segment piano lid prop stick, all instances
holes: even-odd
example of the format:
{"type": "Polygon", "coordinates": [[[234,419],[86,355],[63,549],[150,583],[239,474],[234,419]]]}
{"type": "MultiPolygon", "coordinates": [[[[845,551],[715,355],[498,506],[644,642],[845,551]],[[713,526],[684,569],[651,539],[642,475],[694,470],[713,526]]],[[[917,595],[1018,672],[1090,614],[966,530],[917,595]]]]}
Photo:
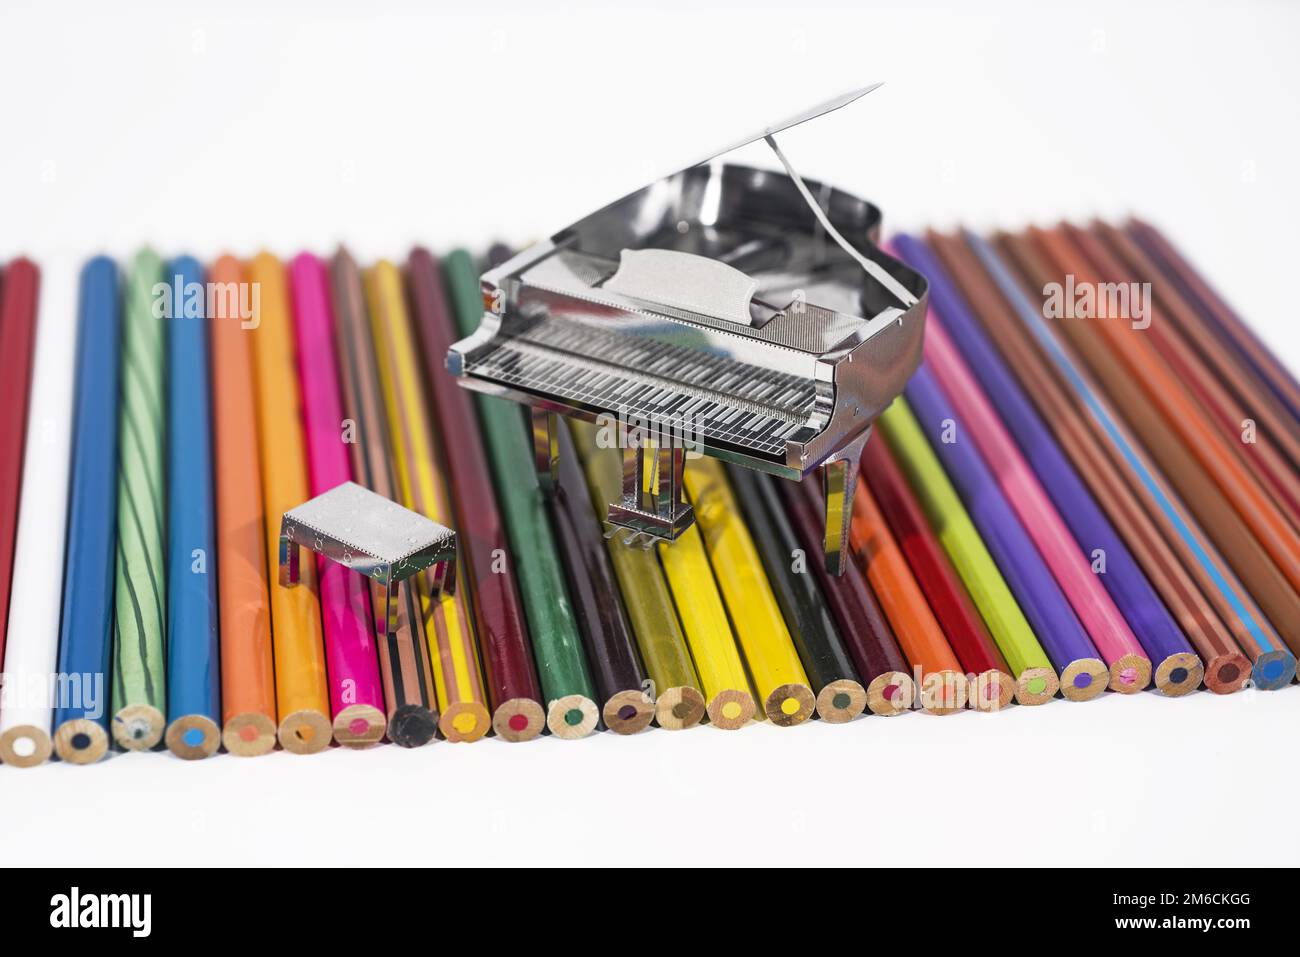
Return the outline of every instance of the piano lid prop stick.
{"type": "MultiPolygon", "coordinates": [[[[399,498],[391,467],[391,447],[373,339],[359,270],[350,253],[340,248],[330,264],[337,355],[340,360],[344,414],[355,425],[355,441],[349,444],[354,478],[357,483],[392,501],[399,498]]],[[[415,583],[399,587],[395,622],[386,621],[387,593],[381,584],[371,582],[371,600],[376,629],[380,671],[386,705],[387,732],[391,741],[401,747],[419,747],[434,740],[438,727],[438,701],[423,623],[415,599],[415,583]]]]}
{"type": "Polygon", "coordinates": [[[785,510],[776,483],[781,480],[744,468],[728,466],[726,470],[790,633],[813,690],[819,717],[831,723],[842,723],[858,716],[866,709],[866,691],[839,636],[837,626],[821,594],[814,574],[807,566],[809,560],[785,510]]]}
{"type": "MultiPolygon", "coordinates": [[[[1233,633],[1246,627],[1230,607],[1215,608],[1213,583],[1205,595],[1195,580],[1196,559],[1173,533],[1168,541],[1157,526],[1159,511],[1157,504],[1143,505],[1140,484],[1129,485],[1129,470],[1122,460],[1113,465],[1099,437],[1095,436],[1061,384],[1051,373],[1051,359],[1039,352],[1008,312],[1011,308],[960,237],[929,236],[929,240],[972,306],[975,315],[1017,376],[1025,393],[1034,400],[1042,417],[1052,424],[1053,434],[1118,531],[1164,604],[1203,660],[1205,686],[1219,694],[1241,689],[1252,667],[1238,647],[1233,633]]],[[[1168,694],[1188,686],[1191,676],[1181,681],[1176,667],[1168,672],[1157,666],[1155,681],[1168,694]]]]}
{"type": "Polygon", "coordinates": [[[863,483],[855,495],[851,534],[851,544],[908,660],[921,676],[921,696],[923,708],[931,713],[944,714],[955,713],[968,703],[979,711],[998,711],[1010,704],[1015,686],[1010,676],[999,672],[974,674],[969,682],[956,655],[934,616],[870,490],[863,483]]]}
{"type": "Polygon", "coordinates": [[[1100,633],[1124,636],[1117,629],[1122,624],[1142,647],[1137,650],[1155,666],[1156,686],[1166,694],[1181,695],[1200,687],[1203,665],[1120,536],[1009,368],[975,321],[972,310],[958,292],[955,283],[930,249],[913,239],[900,236],[897,246],[915,263],[921,263],[931,281],[932,302],[940,319],[934,348],[946,354],[952,371],[944,383],[952,396],[954,387],[977,394],[967,412],[969,417],[978,406],[994,412],[993,430],[1012,454],[988,453],[989,461],[1017,459],[1016,442],[1023,451],[1023,462],[1034,469],[1039,489],[1050,497],[1055,515],[1072,537],[1084,579],[1081,587],[1095,592],[1090,599],[1084,595],[1088,616],[1076,605],[1096,644],[1112,662],[1112,689],[1131,690],[1136,682],[1115,687],[1116,668],[1112,653],[1104,648],[1100,633]],[[1106,564],[1096,573],[1089,565],[1100,558],[1106,564]]]}
{"type": "Polygon", "coordinates": [[[602,720],[609,729],[620,734],[633,734],[645,729],[655,717],[655,702],[645,691],[649,682],[639,655],[608,551],[601,523],[591,505],[586,481],[566,420],[555,419],[559,457],[556,489],[550,498],[556,538],[565,565],[571,597],[587,652],[588,660],[601,701],[602,720]]]}
{"type": "MultiPolygon", "coordinates": [[[[888,716],[906,713],[915,703],[915,687],[910,668],[900,650],[894,634],[859,564],[851,559],[840,576],[832,575],[819,563],[812,566],[821,592],[839,627],[839,632],[853,658],[861,681],[866,682],[867,706],[875,715],[888,716]]],[[[821,520],[814,499],[804,487],[816,481],[810,477],[806,483],[781,482],[778,486],[794,529],[806,553],[812,554],[821,534],[821,520]]]]}
{"type": "Polygon", "coordinates": [[[494,730],[501,739],[512,742],[528,741],[540,735],[547,723],[541,689],[528,638],[525,613],[513,560],[508,548],[504,523],[495,495],[484,442],[478,428],[472,397],[446,372],[446,355],[457,334],[439,263],[428,251],[417,247],[408,258],[406,274],[413,319],[421,346],[426,382],[433,399],[431,404],[438,431],[453,454],[445,456],[446,475],[454,500],[456,528],[483,665],[494,730]]]}
{"type": "Polygon", "coordinates": [[[164,279],[163,263],[152,251],[143,250],[134,258],[126,288],[123,331],[123,362],[120,396],[117,547],[112,711],[111,729],[116,744],[128,750],[150,750],[161,741],[165,726],[166,700],[166,593],[164,472],[165,452],[165,372],[164,363],[165,321],[154,317],[154,286],[164,279]]]}
{"type": "MultiPolygon", "coordinates": [[[[316,555],[334,738],[340,745],[362,748],[382,740],[386,729],[386,712],[378,666],[377,641],[369,598],[369,583],[359,574],[320,555],[316,555]]],[[[290,263],[290,284],[311,497],[316,497],[352,479],[348,427],[343,418],[328,292],[328,281],[323,263],[313,254],[301,253],[290,263]]]]}
{"type": "Polygon", "coordinates": [[[0,301],[0,659],[3,659],[14,562],[14,552],[19,513],[24,444],[36,332],[39,271],[29,259],[16,259],[5,268],[0,288],[3,297],[0,301]]]}
{"type": "Polygon", "coordinates": [[[198,315],[190,315],[187,289],[203,288],[203,269],[191,256],[171,260],[166,280],[171,286],[173,309],[165,322],[167,361],[167,440],[166,444],[167,538],[166,542],[168,722],[164,741],[171,752],[185,759],[201,759],[215,754],[221,744],[220,681],[217,575],[215,529],[209,334],[206,302],[199,304],[198,315]]]}
{"type": "Polygon", "coordinates": [[[966,366],[961,361],[937,316],[932,314],[932,328],[927,334],[926,356],[950,401],[962,408],[963,421],[976,446],[1079,619],[1110,669],[1110,689],[1124,693],[1137,693],[1150,682],[1151,663],[1090,566],[1089,554],[1078,544],[966,366]]]}
{"type": "MultiPolygon", "coordinates": [[[[930,526],[921,505],[890,454],[883,437],[864,450],[862,479],[890,530],[938,624],[968,677],[975,676],[969,694],[973,708],[989,711],[995,702],[1004,707],[1004,696],[1016,695],[1021,683],[997,645],[930,526]]],[[[1051,675],[1051,693],[1057,690],[1057,681],[1040,648],[1043,676],[1051,675]]]]}
{"type": "Polygon", "coordinates": [[[1300,439],[1290,415],[1249,369],[1237,364],[1231,350],[1224,349],[1195,306],[1183,294],[1176,282],[1165,281],[1157,265],[1128,234],[1110,224],[1094,223],[1090,231],[1079,231],[1080,239],[1099,252],[1096,261],[1109,260],[1103,273],[1125,283],[1149,282],[1154,303],[1148,304],[1153,320],[1145,332],[1177,376],[1200,400],[1211,422],[1216,425],[1245,466],[1268,491],[1294,527],[1300,527],[1300,477],[1294,470],[1300,462],[1300,439]],[[1244,430],[1249,423],[1255,430],[1251,441],[1245,441],[1244,430]]]}
{"type": "Polygon", "coordinates": [[[1160,265],[1162,269],[1201,313],[1210,327],[1227,347],[1232,350],[1239,364],[1246,367],[1262,380],[1289,413],[1293,427],[1300,427],[1300,386],[1290,372],[1208,283],[1184,255],[1154,227],[1140,220],[1134,219],[1127,224],[1127,231],[1160,265]]]}
{"type": "MultiPolygon", "coordinates": [[[[440,452],[429,413],[412,330],[403,297],[401,275],[393,263],[381,260],[364,278],[389,428],[394,439],[393,465],[402,504],[449,528],[454,522],[452,503],[439,459],[440,452]]],[[[426,576],[418,576],[417,587],[441,712],[438,724],[447,740],[465,742],[481,740],[491,728],[491,716],[482,677],[462,562],[458,557],[455,591],[434,593],[426,576]]]]}
{"type": "Polygon", "coordinates": [[[924,474],[931,469],[917,466],[917,459],[923,460],[922,448],[932,449],[958,493],[1025,618],[1060,675],[1062,693],[1071,700],[1088,700],[1102,693],[1109,681],[1109,671],[1100,658],[1003,494],[971,441],[944,442],[944,429],[952,429],[947,435],[965,435],[963,426],[927,368],[923,364],[919,382],[903,403],[895,403],[885,435],[917,494],[925,501],[924,474]],[[920,404],[914,416],[911,404],[915,398],[920,404]]]}
{"type": "Polygon", "coordinates": [[[103,256],[91,260],[81,269],[76,342],[76,380],[71,478],[67,504],[67,541],[57,670],[77,692],[59,697],[54,716],[54,749],[62,760],[75,764],[93,763],[103,756],[108,749],[107,713],[113,633],[115,554],[118,403],[121,348],[121,288],[116,263],[103,256]]]}
{"type": "MultiPolygon", "coordinates": [[[[618,532],[612,529],[606,545],[641,655],[654,689],[656,719],[660,727],[677,731],[700,723],[708,706],[664,575],[655,550],[626,545],[618,532]]],[[[571,435],[585,470],[592,506],[598,518],[602,517],[609,502],[616,500],[621,491],[620,457],[615,450],[597,448],[597,426],[575,419],[569,421],[571,435]]]]}
{"type": "MultiPolygon", "coordinates": [[[[481,395],[474,399],[517,572],[539,677],[547,707],[547,726],[559,737],[571,739],[583,737],[594,731],[599,719],[596,697],[567,590],[534,463],[532,446],[519,409],[506,402],[481,395]]],[[[483,314],[477,270],[469,253],[456,249],[442,263],[459,335],[468,336],[476,330],[483,314]]]]}
{"type": "MultiPolygon", "coordinates": [[[[1250,590],[1240,592],[1215,562],[1215,556],[1196,539],[1194,528],[1146,469],[1145,485],[1161,500],[1163,510],[1182,538],[1192,541],[1197,558],[1240,615],[1253,627],[1241,638],[1243,650],[1254,663],[1253,676],[1257,686],[1268,691],[1289,684],[1296,666],[1295,655],[1278,641],[1278,632],[1289,645],[1298,640],[1295,623],[1300,622],[1300,602],[1290,584],[1196,459],[1176,437],[1150,402],[1141,399],[1142,392],[1097,335],[1081,335],[1080,324],[1062,323],[1061,330],[1107,390],[1109,401],[1126,410],[1127,420],[1165,476],[1250,590]],[[1253,607],[1256,600],[1269,620],[1265,621],[1253,607]]],[[[1054,260],[1054,269],[1071,272],[1087,283],[1097,279],[1079,251],[1064,235],[1031,233],[1038,248],[1054,260]]],[[[1096,409],[1112,440],[1121,446],[1130,462],[1138,461],[1124,434],[1109,424],[1109,416],[1090,396],[1085,393],[1090,411],[1096,409]]],[[[1052,350],[1074,366],[1068,354],[1053,339],[1052,350]]],[[[1076,389],[1089,388],[1077,379],[1076,389]]]]}
{"type": "Polygon", "coordinates": [[[243,293],[249,288],[239,261],[223,255],[210,268],[209,281],[228,292],[217,315],[209,317],[212,379],[212,421],[216,484],[216,576],[219,620],[222,740],[229,753],[248,757],[272,752],[276,741],[276,705],[269,597],[265,547],[255,393],[251,348],[258,316],[251,315],[252,298],[243,293]]]}
{"type": "Polygon", "coordinates": [[[703,457],[688,462],[685,480],[713,571],[767,717],[779,726],[788,727],[807,721],[815,710],[816,701],[756,549],[719,461],[703,457]]]}
{"type": "MultiPolygon", "coordinates": [[[[298,376],[284,265],[276,258],[263,252],[248,265],[246,278],[260,290],[261,317],[257,328],[250,331],[254,362],[263,509],[268,574],[279,567],[281,550],[280,523],[273,519],[310,498],[298,376]]],[[[278,722],[277,736],[283,748],[298,755],[318,752],[329,746],[334,731],[329,718],[329,697],[315,563],[302,563],[298,585],[289,588],[272,579],[270,586],[271,625],[278,722]]]]}
{"type": "Polygon", "coordinates": [[[57,664],[74,397],[77,317],[74,270],[60,263],[46,270],[41,287],[25,445],[7,638],[3,648],[4,681],[0,689],[0,759],[11,766],[28,767],[44,762],[51,754],[52,687],[49,679],[57,670],[57,664]]]}

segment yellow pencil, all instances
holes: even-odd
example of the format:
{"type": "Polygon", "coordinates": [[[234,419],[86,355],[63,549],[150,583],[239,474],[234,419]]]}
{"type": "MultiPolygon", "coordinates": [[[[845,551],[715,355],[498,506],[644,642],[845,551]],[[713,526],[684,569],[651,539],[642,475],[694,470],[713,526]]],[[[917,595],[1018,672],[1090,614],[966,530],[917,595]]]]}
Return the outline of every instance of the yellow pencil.
{"type": "Polygon", "coordinates": [[[686,464],[685,483],[695,509],[695,518],[740,645],[768,717],[778,726],[789,726],[807,721],[814,711],[816,701],[756,549],[720,463],[703,456],[686,464]]]}
{"type": "MultiPolygon", "coordinates": [[[[393,465],[403,504],[450,528],[455,525],[452,504],[441,468],[409,317],[404,300],[401,274],[391,262],[382,261],[366,272],[365,283],[385,406],[393,439],[393,465]]],[[[491,726],[476,642],[463,584],[467,579],[459,568],[455,575],[460,587],[435,599],[424,576],[415,577],[430,653],[437,696],[441,707],[439,728],[449,741],[474,741],[483,737],[491,726]]]]}
{"type": "Polygon", "coordinates": [[[328,693],[315,561],[302,561],[298,586],[284,587],[274,580],[274,569],[279,568],[280,516],[310,498],[293,334],[284,266],[278,259],[264,252],[249,263],[246,277],[260,291],[258,325],[248,333],[252,339],[268,569],[273,569],[270,590],[271,626],[279,741],[288,752],[311,753],[328,747],[333,734],[328,693]]]}

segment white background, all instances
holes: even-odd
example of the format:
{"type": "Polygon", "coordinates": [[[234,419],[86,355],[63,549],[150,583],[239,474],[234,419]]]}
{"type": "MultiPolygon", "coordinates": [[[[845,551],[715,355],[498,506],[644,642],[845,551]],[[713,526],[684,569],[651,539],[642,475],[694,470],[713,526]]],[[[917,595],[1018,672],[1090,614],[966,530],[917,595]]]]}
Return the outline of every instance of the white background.
{"type": "MultiPolygon", "coordinates": [[[[868,100],[782,138],[797,168],[877,201],[889,227],[1006,226],[1137,212],[1164,228],[1290,364],[1300,369],[1300,340],[1293,331],[1300,116],[1300,10],[1277,3],[901,4],[790,2],[613,4],[402,4],[355,1],[272,11],[267,3],[137,4],[129,15],[108,4],[6,3],[0,13],[0,260],[24,251],[43,262],[129,252],[146,240],[165,254],[329,250],[345,239],[362,260],[403,256],[416,240],[439,250],[501,238],[526,243],[742,134],[850,87],[887,80],[868,100]]],[[[166,754],[118,756],[92,767],[0,768],[3,863],[396,863],[909,864],[1298,863],[1300,834],[1283,813],[1294,793],[1300,688],[1280,692],[1165,700],[1152,693],[982,716],[873,718],[842,726],[647,733],[638,737],[425,747],[185,763],[166,754]]]]}

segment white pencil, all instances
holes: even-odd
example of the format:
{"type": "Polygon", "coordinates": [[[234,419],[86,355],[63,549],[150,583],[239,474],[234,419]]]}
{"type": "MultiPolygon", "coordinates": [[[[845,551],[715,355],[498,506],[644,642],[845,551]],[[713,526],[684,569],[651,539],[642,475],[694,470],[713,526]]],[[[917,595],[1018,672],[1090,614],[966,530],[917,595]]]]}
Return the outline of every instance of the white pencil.
{"type": "Polygon", "coordinates": [[[37,329],[25,446],[10,607],[4,661],[4,682],[0,692],[0,759],[11,766],[28,767],[44,762],[51,753],[50,731],[60,626],[77,339],[77,272],[66,263],[57,262],[42,270],[39,288],[37,329]]]}

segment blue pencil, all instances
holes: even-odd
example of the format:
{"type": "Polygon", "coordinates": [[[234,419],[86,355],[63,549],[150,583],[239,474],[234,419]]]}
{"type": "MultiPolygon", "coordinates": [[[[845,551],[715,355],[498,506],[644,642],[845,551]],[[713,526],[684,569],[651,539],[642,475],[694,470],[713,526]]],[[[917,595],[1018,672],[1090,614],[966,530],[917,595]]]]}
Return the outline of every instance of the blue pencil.
{"type": "Polygon", "coordinates": [[[893,242],[904,259],[927,276],[931,284],[931,304],[1025,456],[1083,553],[1090,556],[1099,550],[1105,555],[1107,568],[1100,580],[1155,666],[1158,686],[1171,695],[1184,694],[1199,687],[1203,666],[1148,579],[1038,413],[1007,363],[975,320],[971,310],[935,254],[922,242],[910,236],[897,236],[893,242]],[[1176,672],[1182,680],[1169,679],[1176,672]]]}
{"type": "Polygon", "coordinates": [[[171,285],[171,317],[166,320],[167,386],[167,503],[168,723],[165,739],[168,749],[182,758],[195,759],[214,755],[220,744],[220,688],[217,568],[216,561],[209,344],[202,268],[196,260],[186,256],[173,260],[168,271],[171,285]]]}
{"type": "Polygon", "coordinates": [[[60,759],[83,765],[97,760],[107,751],[111,655],[113,639],[116,524],[118,398],[122,311],[120,278],[114,261],[102,256],[90,260],[81,272],[72,461],[56,699],[54,747],[60,759]]]}

